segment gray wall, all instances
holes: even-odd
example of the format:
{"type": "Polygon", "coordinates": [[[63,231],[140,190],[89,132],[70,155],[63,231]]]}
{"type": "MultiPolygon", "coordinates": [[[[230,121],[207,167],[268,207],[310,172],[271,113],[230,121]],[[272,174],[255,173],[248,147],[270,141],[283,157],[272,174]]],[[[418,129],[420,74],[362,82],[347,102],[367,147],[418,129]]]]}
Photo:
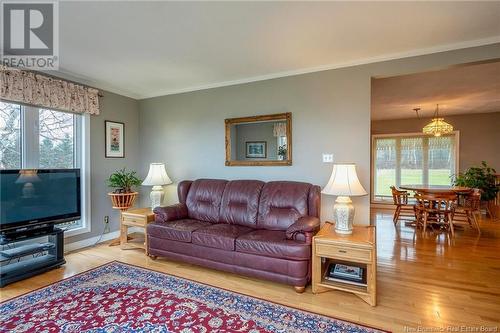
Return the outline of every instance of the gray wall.
{"type": "MultiPolygon", "coordinates": [[[[333,152],[335,162],[356,162],[361,183],[369,191],[370,159],[370,79],[375,76],[391,76],[419,72],[464,63],[489,59],[500,56],[500,44],[452,51],[333,70],[186,93],[146,99],[139,102],[140,116],[140,170],[145,176],[149,161],[167,162],[167,171],[174,182],[205,177],[232,179],[254,179],[271,180],[280,179],[305,181],[324,186],[330,176],[332,165],[320,162],[322,152],[333,152]],[[224,118],[230,118],[284,112],[291,112],[293,120],[293,167],[228,167],[224,165],[224,118]]],[[[369,224],[369,196],[353,199],[357,209],[356,224],[369,224]]],[[[331,218],[333,198],[323,196],[322,219],[331,218]]],[[[175,185],[167,187],[166,203],[176,202],[175,185]]],[[[141,198],[142,204],[147,204],[147,192],[141,198]]]]}
{"type": "Polygon", "coordinates": [[[246,124],[238,124],[234,126],[236,129],[236,141],[232,141],[236,146],[236,155],[238,160],[277,160],[277,138],[273,134],[274,122],[260,122],[262,123],[246,124]],[[246,142],[250,141],[266,141],[267,158],[246,158],[246,142]]]}
{"type": "Polygon", "coordinates": [[[105,215],[110,216],[110,223],[111,231],[119,230],[119,211],[112,209],[110,200],[107,194],[110,190],[107,186],[106,181],[112,171],[126,167],[134,170],[138,170],[139,144],[139,133],[138,128],[139,124],[138,101],[127,97],[103,91],[104,97],[100,99],[100,116],[91,115],[90,120],[90,145],[91,173],[91,232],[66,238],[66,243],[69,243],[100,235],[104,227],[103,220],[105,215]],[[125,123],[125,158],[105,158],[105,131],[104,120],[111,120],[125,123]]]}
{"type": "MultiPolygon", "coordinates": [[[[472,114],[449,116],[444,115],[445,121],[454,126],[454,129],[459,131],[459,170],[463,171],[469,167],[475,165],[479,165],[483,159],[490,165],[500,172],[500,112],[492,113],[472,114]]],[[[412,119],[382,120],[378,121],[372,121],[372,134],[380,134],[403,133],[420,132],[425,125],[430,121],[430,118],[424,118],[420,119],[414,118],[412,119]]]]}

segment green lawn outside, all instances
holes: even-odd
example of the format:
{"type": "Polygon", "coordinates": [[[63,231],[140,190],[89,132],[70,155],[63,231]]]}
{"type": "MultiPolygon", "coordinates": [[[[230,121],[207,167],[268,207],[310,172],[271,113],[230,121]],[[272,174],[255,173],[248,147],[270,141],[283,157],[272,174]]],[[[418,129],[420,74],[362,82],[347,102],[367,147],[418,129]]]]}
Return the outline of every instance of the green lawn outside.
{"type": "MultiPolygon", "coordinates": [[[[375,182],[375,195],[386,195],[391,196],[390,186],[396,185],[395,176],[395,170],[385,169],[377,171],[375,182]]],[[[429,183],[432,185],[451,185],[450,171],[446,169],[429,169],[429,183]]],[[[401,185],[418,184],[422,184],[422,170],[412,169],[401,169],[401,185]]]]}

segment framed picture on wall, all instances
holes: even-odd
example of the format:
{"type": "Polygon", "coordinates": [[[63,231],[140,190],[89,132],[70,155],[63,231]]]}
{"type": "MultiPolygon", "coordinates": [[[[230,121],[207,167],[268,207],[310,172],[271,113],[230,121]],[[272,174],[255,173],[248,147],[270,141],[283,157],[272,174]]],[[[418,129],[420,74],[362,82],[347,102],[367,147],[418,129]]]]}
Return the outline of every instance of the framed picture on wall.
{"type": "Polygon", "coordinates": [[[247,141],[246,144],[246,158],[267,158],[267,142],[265,141],[247,141]]]}
{"type": "Polygon", "coordinates": [[[105,158],[124,158],[125,154],[124,147],[124,123],[105,120],[105,158]]]}

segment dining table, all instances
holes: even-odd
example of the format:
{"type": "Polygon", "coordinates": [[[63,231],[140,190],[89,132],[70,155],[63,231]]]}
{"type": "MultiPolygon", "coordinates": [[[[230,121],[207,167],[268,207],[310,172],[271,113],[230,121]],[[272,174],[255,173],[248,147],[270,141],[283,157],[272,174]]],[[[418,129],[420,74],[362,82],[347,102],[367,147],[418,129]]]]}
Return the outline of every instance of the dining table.
{"type": "MultiPolygon", "coordinates": [[[[448,185],[431,185],[413,184],[408,185],[402,185],[398,187],[404,190],[412,191],[419,195],[444,196],[455,195],[457,199],[461,197],[460,196],[469,194],[473,189],[468,187],[448,185]]],[[[416,227],[416,221],[409,224],[416,227]]],[[[433,223],[438,224],[443,228],[443,223],[433,223]]],[[[459,226],[455,226],[456,229],[459,226]]]]}
{"type": "Polygon", "coordinates": [[[469,193],[472,189],[468,187],[459,186],[445,185],[431,185],[412,184],[408,185],[403,185],[399,186],[400,189],[412,191],[421,194],[457,194],[457,195],[469,193]]]}

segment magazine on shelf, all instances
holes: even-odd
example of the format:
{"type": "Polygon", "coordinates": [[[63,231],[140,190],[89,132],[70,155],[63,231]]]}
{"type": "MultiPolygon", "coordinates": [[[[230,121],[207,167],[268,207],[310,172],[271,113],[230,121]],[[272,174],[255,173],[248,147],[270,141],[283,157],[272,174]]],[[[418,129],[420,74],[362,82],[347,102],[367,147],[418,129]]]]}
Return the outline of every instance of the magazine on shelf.
{"type": "Polygon", "coordinates": [[[367,285],[366,283],[353,281],[348,279],[337,278],[331,277],[327,275],[326,277],[325,275],[325,279],[329,281],[345,283],[351,284],[353,285],[366,287],[367,285]]]}
{"type": "Polygon", "coordinates": [[[356,266],[353,266],[341,263],[331,263],[325,275],[325,279],[333,281],[347,282],[362,285],[366,285],[366,281],[365,272],[364,268],[356,266]]]}
{"type": "Polygon", "coordinates": [[[363,279],[363,269],[360,267],[354,266],[350,266],[345,264],[335,263],[334,266],[333,271],[330,272],[332,277],[340,277],[347,278],[360,281],[363,279]]]}

